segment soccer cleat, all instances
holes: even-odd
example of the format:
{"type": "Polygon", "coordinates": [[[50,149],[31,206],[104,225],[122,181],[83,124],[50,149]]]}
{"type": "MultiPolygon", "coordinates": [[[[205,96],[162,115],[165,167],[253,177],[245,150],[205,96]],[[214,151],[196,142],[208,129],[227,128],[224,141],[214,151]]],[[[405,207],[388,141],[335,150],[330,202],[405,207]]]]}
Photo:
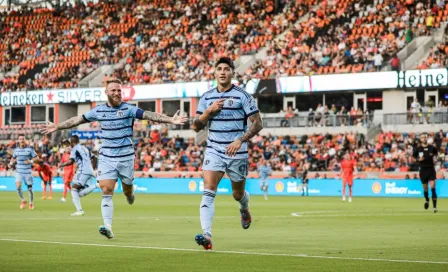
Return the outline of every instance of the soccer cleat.
{"type": "Polygon", "coordinates": [[[33,203],[30,203],[29,205],[29,209],[32,210],[34,210],[34,206],[33,203]]]}
{"type": "Polygon", "coordinates": [[[266,200],[268,200],[268,197],[266,196],[263,198],[266,200]]]}
{"type": "Polygon", "coordinates": [[[438,209],[436,208],[434,208],[434,213],[437,213],[438,211],[438,209]]]}
{"type": "Polygon", "coordinates": [[[109,239],[115,238],[114,237],[114,235],[112,231],[111,226],[105,226],[103,225],[99,227],[99,233],[109,239]]]}
{"type": "Polygon", "coordinates": [[[243,228],[244,229],[248,229],[250,227],[251,223],[251,216],[248,208],[244,210],[242,210],[240,209],[241,220],[241,224],[243,228]]]}
{"type": "Polygon", "coordinates": [[[342,197],[342,201],[346,201],[346,197],[344,197],[346,196],[342,197]]]}
{"type": "Polygon", "coordinates": [[[195,240],[198,245],[203,246],[204,249],[207,250],[212,250],[212,246],[211,235],[209,234],[198,234],[197,236],[196,234],[195,240]]]}
{"type": "Polygon", "coordinates": [[[352,198],[350,196],[348,199],[349,204],[350,203],[352,202],[352,198]]]}
{"type": "Polygon", "coordinates": [[[65,198],[61,198],[60,202],[65,203],[66,201],[66,199],[65,198]]]}
{"type": "Polygon", "coordinates": [[[49,195],[48,200],[52,200],[52,196],[50,196],[49,195]]]}
{"type": "Polygon", "coordinates": [[[46,200],[46,196],[42,196],[41,198],[42,200],[46,200]]]}
{"type": "Polygon", "coordinates": [[[427,210],[429,207],[429,201],[426,201],[424,205],[425,210],[427,210]]]}
{"type": "Polygon", "coordinates": [[[20,209],[24,209],[27,203],[28,202],[24,200],[24,201],[21,202],[20,209]]]}
{"type": "Polygon", "coordinates": [[[72,212],[71,216],[83,216],[84,214],[84,212],[82,211],[77,211],[73,213],[72,212]]]}

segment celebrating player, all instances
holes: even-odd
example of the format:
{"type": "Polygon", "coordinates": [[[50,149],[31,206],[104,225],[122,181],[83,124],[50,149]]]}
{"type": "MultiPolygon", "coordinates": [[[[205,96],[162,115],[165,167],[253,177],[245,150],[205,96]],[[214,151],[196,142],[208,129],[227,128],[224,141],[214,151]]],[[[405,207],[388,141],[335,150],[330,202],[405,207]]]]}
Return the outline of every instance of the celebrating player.
{"type": "MultiPolygon", "coordinates": [[[[70,164],[72,165],[65,166],[63,169],[63,181],[64,183],[63,196],[60,201],[62,202],[66,202],[66,198],[67,192],[68,190],[72,191],[71,185],[74,175],[74,164],[70,164]]],[[[64,153],[62,156],[61,163],[65,163],[69,161],[70,159],[70,143],[68,139],[62,139],[62,144],[65,148],[64,153]]]]}
{"type": "Polygon", "coordinates": [[[259,166],[257,170],[259,175],[260,181],[260,188],[264,193],[264,199],[267,200],[268,200],[268,182],[267,178],[272,174],[272,170],[270,166],[266,160],[264,160],[259,166]]]}
{"type": "Polygon", "coordinates": [[[21,201],[20,209],[22,209],[26,206],[27,202],[23,196],[22,187],[22,182],[26,184],[28,188],[29,194],[29,209],[32,210],[34,209],[33,199],[34,200],[33,186],[33,182],[32,171],[33,161],[37,156],[36,152],[31,146],[27,146],[25,142],[25,137],[23,134],[18,136],[18,140],[19,146],[14,149],[12,158],[10,162],[10,166],[17,162],[16,169],[16,177],[15,175],[17,191],[21,201]]]}
{"type": "Polygon", "coordinates": [[[345,154],[341,163],[341,172],[340,174],[343,182],[342,193],[342,201],[346,201],[346,187],[348,184],[349,190],[349,197],[348,201],[352,203],[352,191],[354,175],[356,164],[355,160],[351,160],[349,153],[345,154]]]}
{"type": "Polygon", "coordinates": [[[77,166],[77,170],[75,176],[73,180],[73,184],[71,192],[72,196],[72,200],[76,208],[76,212],[71,214],[71,216],[80,216],[85,215],[81,205],[80,198],[89,194],[99,187],[97,183],[94,180],[94,171],[92,167],[91,160],[92,157],[90,151],[84,146],[79,143],[79,137],[76,135],[71,136],[71,137],[71,148],[72,146],[70,157],[68,161],[59,165],[59,168],[65,167],[69,165],[73,165],[76,160],[77,166]]]}
{"type": "Polygon", "coordinates": [[[262,121],[257,106],[253,97],[239,87],[232,85],[231,80],[234,73],[234,64],[231,59],[224,57],[219,59],[215,65],[215,76],[217,80],[218,86],[205,93],[201,98],[198,105],[196,117],[192,126],[193,130],[198,132],[208,125],[209,129],[206,152],[203,162],[204,189],[200,209],[200,219],[203,232],[195,237],[196,242],[207,250],[212,249],[211,228],[214,215],[214,200],[219,182],[226,172],[232,182],[232,191],[234,199],[240,203],[241,226],[245,229],[249,229],[251,222],[251,216],[249,210],[249,195],[245,188],[245,183],[247,174],[248,146],[248,141],[262,129],[262,121]],[[251,120],[251,125],[247,130],[247,117],[251,120]]]}
{"type": "Polygon", "coordinates": [[[429,203],[428,182],[431,188],[433,208],[434,213],[438,212],[437,208],[437,204],[436,181],[436,174],[434,162],[434,157],[437,157],[439,151],[432,145],[428,144],[428,133],[422,133],[420,137],[421,145],[417,147],[414,153],[414,157],[418,158],[420,168],[419,171],[420,178],[423,187],[425,200],[424,206],[425,210],[429,208],[429,203]]]}
{"type": "Polygon", "coordinates": [[[44,160],[37,159],[35,162],[36,167],[35,168],[43,182],[43,194],[42,199],[44,200],[46,199],[47,185],[49,188],[49,195],[48,199],[51,200],[52,198],[52,178],[53,176],[51,166],[43,161],[44,160]]]}
{"type": "Polygon", "coordinates": [[[50,122],[41,129],[44,134],[48,134],[60,130],[72,128],[84,123],[99,121],[101,126],[103,140],[100,151],[97,175],[97,179],[103,194],[102,199],[101,207],[104,224],[99,229],[99,233],[111,240],[114,236],[112,230],[113,204],[112,197],[114,192],[115,184],[118,178],[121,179],[123,191],[130,205],[134,204],[135,196],[133,191],[134,169],[134,162],[135,154],[132,137],[133,135],[133,125],[134,119],[143,119],[153,121],[159,123],[168,123],[182,125],[187,121],[187,117],[180,117],[178,112],[172,117],[148,111],[145,111],[130,104],[122,102],[121,81],[117,79],[109,79],[106,83],[106,87],[107,103],[98,106],[81,116],[73,117],[59,124],[55,124],[50,122]]]}

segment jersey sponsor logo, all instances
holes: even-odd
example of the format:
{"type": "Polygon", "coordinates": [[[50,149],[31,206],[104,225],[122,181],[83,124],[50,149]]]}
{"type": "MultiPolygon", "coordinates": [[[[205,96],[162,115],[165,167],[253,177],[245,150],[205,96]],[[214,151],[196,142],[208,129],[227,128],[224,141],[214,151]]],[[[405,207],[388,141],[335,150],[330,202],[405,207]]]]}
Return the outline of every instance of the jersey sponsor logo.
{"type": "Polygon", "coordinates": [[[191,192],[195,192],[197,188],[197,183],[194,181],[190,181],[188,185],[188,187],[190,191],[191,192]]]}
{"type": "Polygon", "coordinates": [[[278,181],[277,183],[276,181],[275,188],[276,192],[280,193],[284,191],[284,186],[283,182],[278,181]]]}
{"type": "Polygon", "coordinates": [[[382,187],[380,183],[378,182],[374,182],[372,185],[372,189],[373,193],[378,194],[381,192],[382,187]]]}

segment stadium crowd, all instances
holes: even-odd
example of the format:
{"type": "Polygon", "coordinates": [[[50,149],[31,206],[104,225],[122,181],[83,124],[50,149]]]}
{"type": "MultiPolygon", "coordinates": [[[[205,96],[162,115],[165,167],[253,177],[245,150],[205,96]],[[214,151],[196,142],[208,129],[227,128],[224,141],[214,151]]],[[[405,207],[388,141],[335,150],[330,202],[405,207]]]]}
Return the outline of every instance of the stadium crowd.
{"type": "MultiPolygon", "coordinates": [[[[138,84],[208,80],[212,78],[213,70],[212,61],[225,54],[236,59],[239,55],[256,53],[261,48],[267,48],[267,57],[253,65],[243,76],[265,78],[277,76],[372,71],[377,71],[390,61],[397,67],[396,53],[416,37],[429,34],[447,19],[448,9],[444,1],[404,0],[394,1],[390,0],[358,1],[349,0],[245,1],[213,1],[207,0],[170,2],[158,0],[146,1],[131,1],[125,5],[105,2],[72,5],[66,4],[57,10],[24,8],[20,10],[0,13],[0,71],[6,75],[1,81],[1,91],[28,90],[48,88],[66,88],[77,87],[80,80],[100,66],[114,63],[115,71],[105,76],[114,76],[124,79],[125,83],[138,84]]],[[[429,67],[443,65],[443,60],[429,63],[429,67]]]]}
{"type": "MultiPolygon", "coordinates": [[[[356,158],[358,171],[367,172],[399,172],[418,171],[418,164],[412,155],[419,142],[419,135],[404,133],[380,132],[374,142],[368,143],[363,135],[352,132],[338,135],[324,134],[298,136],[294,135],[280,136],[256,136],[249,142],[249,171],[255,171],[262,160],[268,160],[273,170],[286,172],[295,177],[302,170],[305,164],[309,164],[311,171],[319,171],[340,172],[340,167],[339,159],[343,153],[349,152],[354,160],[356,158]]],[[[135,148],[136,152],[135,171],[142,171],[146,174],[162,171],[182,171],[193,172],[200,171],[206,143],[195,144],[194,138],[168,137],[168,129],[161,125],[153,125],[148,131],[140,130],[140,137],[135,138],[135,148]]],[[[37,153],[52,166],[55,171],[64,152],[70,152],[70,148],[62,146],[58,143],[52,144],[52,140],[47,135],[39,139],[30,140],[37,153]]],[[[436,169],[443,172],[448,170],[448,140],[446,132],[440,131],[430,134],[430,140],[440,152],[437,160],[436,169]]],[[[16,141],[13,139],[7,144],[0,145],[0,172],[6,170],[16,141]]],[[[94,154],[98,155],[101,140],[86,140],[84,145],[94,154]]]]}

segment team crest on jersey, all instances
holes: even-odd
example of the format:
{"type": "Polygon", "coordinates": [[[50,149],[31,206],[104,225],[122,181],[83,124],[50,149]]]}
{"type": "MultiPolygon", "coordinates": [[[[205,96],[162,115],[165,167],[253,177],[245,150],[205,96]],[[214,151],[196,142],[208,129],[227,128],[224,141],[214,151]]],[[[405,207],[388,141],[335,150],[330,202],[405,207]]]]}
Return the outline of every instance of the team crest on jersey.
{"type": "Polygon", "coordinates": [[[123,117],[124,116],[124,112],[120,110],[118,112],[117,110],[117,114],[119,117],[123,117]]]}
{"type": "Polygon", "coordinates": [[[228,105],[230,106],[234,105],[232,104],[234,103],[232,99],[229,99],[228,101],[228,105]]]}
{"type": "Polygon", "coordinates": [[[210,102],[209,105],[210,106],[214,103],[212,102],[210,102]]]}

